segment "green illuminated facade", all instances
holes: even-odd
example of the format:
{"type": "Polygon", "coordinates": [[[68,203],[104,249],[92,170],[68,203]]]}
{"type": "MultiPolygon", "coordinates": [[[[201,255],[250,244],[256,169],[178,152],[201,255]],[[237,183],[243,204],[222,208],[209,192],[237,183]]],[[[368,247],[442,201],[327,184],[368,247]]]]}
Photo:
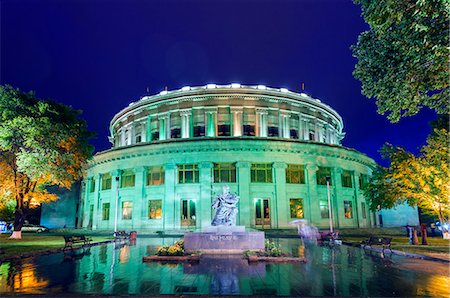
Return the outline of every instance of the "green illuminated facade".
{"type": "Polygon", "coordinates": [[[320,227],[329,227],[326,177],[330,177],[330,195],[334,226],[339,228],[352,227],[368,227],[376,225],[376,217],[371,213],[360,190],[370,174],[375,161],[360,152],[339,145],[344,136],[342,118],[331,107],[307,95],[263,86],[219,85],[211,84],[203,87],[187,87],[174,91],[164,91],[157,95],[144,97],[121,111],[112,120],[110,126],[112,149],[96,154],[88,168],[82,190],[78,226],[101,230],[113,230],[116,223],[119,230],[158,230],[191,229],[209,226],[213,215],[211,207],[212,198],[226,185],[240,196],[237,224],[257,228],[287,228],[292,220],[305,219],[320,227]]]}

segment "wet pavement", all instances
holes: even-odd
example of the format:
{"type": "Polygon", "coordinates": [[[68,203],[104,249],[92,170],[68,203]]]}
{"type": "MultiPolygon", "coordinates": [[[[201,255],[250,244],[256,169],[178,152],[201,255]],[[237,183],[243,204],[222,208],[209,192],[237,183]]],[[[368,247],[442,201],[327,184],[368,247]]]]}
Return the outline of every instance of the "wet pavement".
{"type": "Polygon", "coordinates": [[[114,243],[78,250],[64,254],[60,253],[0,264],[0,294],[40,294],[58,296],[65,293],[70,294],[156,295],[165,294],[179,295],[194,294],[276,296],[399,296],[407,297],[416,296],[448,297],[450,292],[449,264],[415,259],[369,251],[347,246],[322,247],[311,244],[303,245],[300,239],[275,239],[284,249],[297,256],[305,256],[307,263],[296,263],[278,264],[262,263],[250,264],[238,256],[202,256],[199,264],[177,264],[143,263],[141,257],[154,254],[159,245],[170,244],[179,239],[171,238],[138,238],[136,243],[114,243]]]}

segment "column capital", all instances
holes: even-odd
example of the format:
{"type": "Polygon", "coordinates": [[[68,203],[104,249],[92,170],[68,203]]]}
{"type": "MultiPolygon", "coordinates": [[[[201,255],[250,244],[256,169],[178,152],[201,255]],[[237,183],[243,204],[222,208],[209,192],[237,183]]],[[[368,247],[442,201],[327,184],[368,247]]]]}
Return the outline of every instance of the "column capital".
{"type": "Polygon", "coordinates": [[[287,164],[284,162],[274,162],[273,165],[274,168],[279,169],[285,169],[287,168],[287,164]]]}
{"type": "Polygon", "coordinates": [[[318,170],[319,166],[318,168],[318,165],[312,163],[309,163],[305,164],[305,169],[307,169],[309,171],[314,171],[314,172],[318,170]]]}
{"type": "Polygon", "coordinates": [[[200,162],[199,164],[199,168],[202,169],[206,169],[210,168],[209,169],[213,167],[213,163],[211,162],[200,162]]]}
{"type": "Polygon", "coordinates": [[[164,169],[167,170],[172,170],[177,168],[177,165],[172,163],[167,163],[169,164],[164,164],[164,169]]]}
{"type": "Polygon", "coordinates": [[[143,166],[138,166],[140,167],[136,167],[132,170],[134,170],[134,173],[141,173],[146,171],[147,169],[147,167],[143,166]]]}
{"type": "Polygon", "coordinates": [[[289,111],[284,110],[280,110],[280,112],[279,110],[280,116],[285,117],[291,117],[291,112],[289,111]]]}
{"type": "Polygon", "coordinates": [[[242,162],[236,162],[236,167],[239,168],[250,168],[251,164],[250,162],[246,162],[240,161],[242,162]]]}
{"type": "Polygon", "coordinates": [[[263,114],[268,114],[268,109],[266,108],[257,108],[255,109],[256,113],[263,114]]]}
{"type": "Polygon", "coordinates": [[[122,171],[118,169],[111,171],[110,174],[112,177],[118,177],[120,176],[122,171]]]}
{"type": "Polygon", "coordinates": [[[192,115],[192,109],[182,109],[184,110],[180,110],[179,112],[181,116],[188,116],[192,115]]]}
{"type": "Polygon", "coordinates": [[[93,175],[93,179],[98,180],[102,177],[101,176],[100,173],[95,174],[93,175]]]}
{"type": "Polygon", "coordinates": [[[158,119],[167,119],[169,117],[170,113],[168,112],[164,113],[162,113],[157,115],[158,119]]]}
{"type": "Polygon", "coordinates": [[[343,169],[341,168],[332,168],[332,170],[333,170],[338,174],[342,174],[343,173],[343,169]]]}
{"type": "Polygon", "coordinates": [[[230,112],[233,113],[243,113],[243,107],[230,107],[230,112]]]}
{"type": "Polygon", "coordinates": [[[204,109],[205,113],[216,113],[218,112],[218,108],[216,107],[205,107],[204,109]]]}

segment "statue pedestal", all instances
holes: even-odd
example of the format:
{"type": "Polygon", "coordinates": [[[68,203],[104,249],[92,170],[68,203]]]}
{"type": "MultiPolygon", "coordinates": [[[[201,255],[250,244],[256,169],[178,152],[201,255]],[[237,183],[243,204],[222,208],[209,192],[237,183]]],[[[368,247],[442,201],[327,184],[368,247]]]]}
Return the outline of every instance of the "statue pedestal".
{"type": "Polygon", "coordinates": [[[212,226],[202,230],[201,232],[190,232],[184,234],[184,248],[187,253],[197,251],[199,251],[205,254],[240,254],[247,250],[255,251],[264,250],[264,243],[265,237],[264,232],[245,232],[245,226],[212,226]]]}

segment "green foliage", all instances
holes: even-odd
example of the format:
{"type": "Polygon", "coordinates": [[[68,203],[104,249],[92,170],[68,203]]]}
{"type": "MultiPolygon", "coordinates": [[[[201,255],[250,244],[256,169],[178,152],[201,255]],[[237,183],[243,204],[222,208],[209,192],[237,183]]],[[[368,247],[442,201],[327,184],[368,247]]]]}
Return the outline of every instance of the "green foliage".
{"type": "Polygon", "coordinates": [[[418,113],[422,107],[429,107],[442,114],[449,112],[448,100],[450,96],[449,83],[449,17],[450,5],[448,0],[387,0],[383,1],[361,0],[354,0],[355,3],[361,5],[363,17],[371,28],[359,36],[358,43],[352,47],[354,56],[358,59],[353,75],[362,82],[362,94],[370,98],[376,98],[379,114],[388,114],[388,119],[393,122],[397,122],[401,117],[414,115],[418,113]]]}
{"type": "Polygon", "coordinates": [[[441,222],[447,221],[450,214],[450,194],[449,145],[450,133],[445,129],[435,129],[427,140],[427,145],[421,148],[421,153],[416,156],[400,147],[395,147],[388,144],[382,148],[382,153],[384,158],[389,159],[391,165],[387,168],[379,167],[374,170],[371,180],[363,189],[363,193],[370,200],[370,209],[375,210],[382,208],[391,208],[401,203],[405,202],[412,206],[417,206],[421,208],[423,212],[433,214],[438,216],[441,222]]]}
{"type": "Polygon", "coordinates": [[[277,257],[282,256],[286,255],[285,254],[282,250],[279,245],[278,246],[275,242],[268,240],[270,239],[266,239],[265,242],[265,247],[264,256],[277,257]]]}
{"type": "Polygon", "coordinates": [[[176,241],[173,246],[165,245],[160,247],[159,246],[156,254],[159,256],[180,256],[184,255],[184,240],[178,240],[180,241],[176,241]]]}
{"type": "MultiPolygon", "coordinates": [[[[69,189],[72,183],[81,177],[84,164],[91,156],[93,149],[87,142],[94,135],[86,130],[86,122],[79,118],[80,112],[70,107],[54,102],[37,99],[33,93],[24,93],[9,86],[0,86],[0,196],[16,201],[16,208],[22,224],[27,210],[34,204],[55,200],[56,196],[47,192],[47,186],[55,185],[69,189]]],[[[18,221],[14,226],[21,226],[18,221]]]]}

